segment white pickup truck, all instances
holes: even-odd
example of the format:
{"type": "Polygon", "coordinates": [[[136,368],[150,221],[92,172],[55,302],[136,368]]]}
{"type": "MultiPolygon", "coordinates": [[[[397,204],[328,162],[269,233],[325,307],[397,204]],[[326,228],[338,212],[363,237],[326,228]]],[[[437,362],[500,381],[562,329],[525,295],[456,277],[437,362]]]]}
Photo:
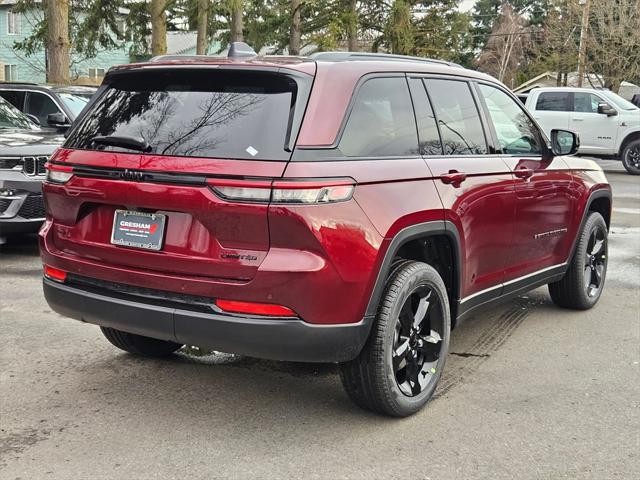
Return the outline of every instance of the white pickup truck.
{"type": "Polygon", "coordinates": [[[525,105],[549,137],[551,129],[563,129],[578,132],[580,139],[579,154],[603,157],[615,157],[621,159],[626,170],[631,174],[640,175],[640,108],[611,91],[583,88],[562,87],[533,89],[527,97],[525,105]]]}

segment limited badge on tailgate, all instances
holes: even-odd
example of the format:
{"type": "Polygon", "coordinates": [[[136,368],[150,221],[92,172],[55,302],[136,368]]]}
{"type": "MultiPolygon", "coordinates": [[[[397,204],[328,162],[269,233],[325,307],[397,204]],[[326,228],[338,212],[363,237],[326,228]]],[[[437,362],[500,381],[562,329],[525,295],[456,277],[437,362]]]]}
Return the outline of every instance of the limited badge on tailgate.
{"type": "Polygon", "coordinates": [[[155,214],[132,211],[120,210],[115,211],[111,242],[112,244],[154,250],[160,250],[162,246],[166,216],[162,214],[155,214]]]}

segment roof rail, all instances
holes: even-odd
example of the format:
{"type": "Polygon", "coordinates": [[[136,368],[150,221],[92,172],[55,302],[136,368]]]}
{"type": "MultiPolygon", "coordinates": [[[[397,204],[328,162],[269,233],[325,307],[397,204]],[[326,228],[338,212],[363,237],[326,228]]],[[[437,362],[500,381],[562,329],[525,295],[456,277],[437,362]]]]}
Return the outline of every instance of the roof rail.
{"type": "Polygon", "coordinates": [[[4,81],[0,81],[0,85],[38,85],[38,84],[34,82],[20,81],[6,81],[2,80],[4,81]]]}
{"type": "Polygon", "coordinates": [[[191,55],[169,54],[160,55],[150,58],[147,62],[154,62],[165,61],[178,60],[193,59],[212,58],[206,55],[191,55]]]}
{"type": "Polygon", "coordinates": [[[356,52],[344,52],[337,51],[333,52],[319,52],[309,55],[309,58],[318,61],[331,61],[335,62],[348,61],[357,61],[370,60],[391,61],[418,62],[438,64],[454,67],[465,68],[460,65],[455,63],[437,59],[400,55],[380,53],[356,52]]]}

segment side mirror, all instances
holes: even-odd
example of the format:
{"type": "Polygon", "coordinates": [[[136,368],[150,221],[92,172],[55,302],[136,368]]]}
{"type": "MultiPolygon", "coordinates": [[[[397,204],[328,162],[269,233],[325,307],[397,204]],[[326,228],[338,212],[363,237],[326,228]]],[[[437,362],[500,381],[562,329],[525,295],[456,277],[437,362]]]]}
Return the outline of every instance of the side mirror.
{"type": "Polygon", "coordinates": [[[47,121],[48,125],[53,127],[60,128],[70,128],[70,122],[63,113],[58,112],[56,113],[52,113],[47,116],[47,121]]]}
{"type": "Polygon", "coordinates": [[[25,114],[25,115],[28,119],[34,123],[39,126],[41,125],[39,118],[32,114],[25,114]]]}
{"type": "Polygon", "coordinates": [[[617,110],[616,110],[607,103],[599,103],[597,112],[600,114],[604,114],[608,116],[614,116],[618,114],[617,110]]]}
{"type": "Polygon", "coordinates": [[[580,145],[579,137],[577,133],[565,130],[557,129],[551,129],[551,137],[552,151],[555,156],[568,155],[573,155],[577,152],[580,145]]]}

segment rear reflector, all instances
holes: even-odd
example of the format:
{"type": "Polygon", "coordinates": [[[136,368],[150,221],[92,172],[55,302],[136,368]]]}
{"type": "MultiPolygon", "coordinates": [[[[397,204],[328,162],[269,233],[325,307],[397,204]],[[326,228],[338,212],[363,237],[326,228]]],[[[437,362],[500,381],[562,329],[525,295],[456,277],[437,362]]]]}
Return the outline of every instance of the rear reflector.
{"type": "Polygon", "coordinates": [[[218,307],[224,311],[232,313],[239,313],[257,315],[275,316],[284,317],[294,317],[297,315],[292,310],[286,307],[279,305],[248,302],[218,299],[214,302],[218,307]]]}
{"type": "Polygon", "coordinates": [[[67,276],[67,272],[50,266],[48,265],[44,265],[44,274],[46,277],[56,281],[63,282],[65,281],[67,276]]]}

